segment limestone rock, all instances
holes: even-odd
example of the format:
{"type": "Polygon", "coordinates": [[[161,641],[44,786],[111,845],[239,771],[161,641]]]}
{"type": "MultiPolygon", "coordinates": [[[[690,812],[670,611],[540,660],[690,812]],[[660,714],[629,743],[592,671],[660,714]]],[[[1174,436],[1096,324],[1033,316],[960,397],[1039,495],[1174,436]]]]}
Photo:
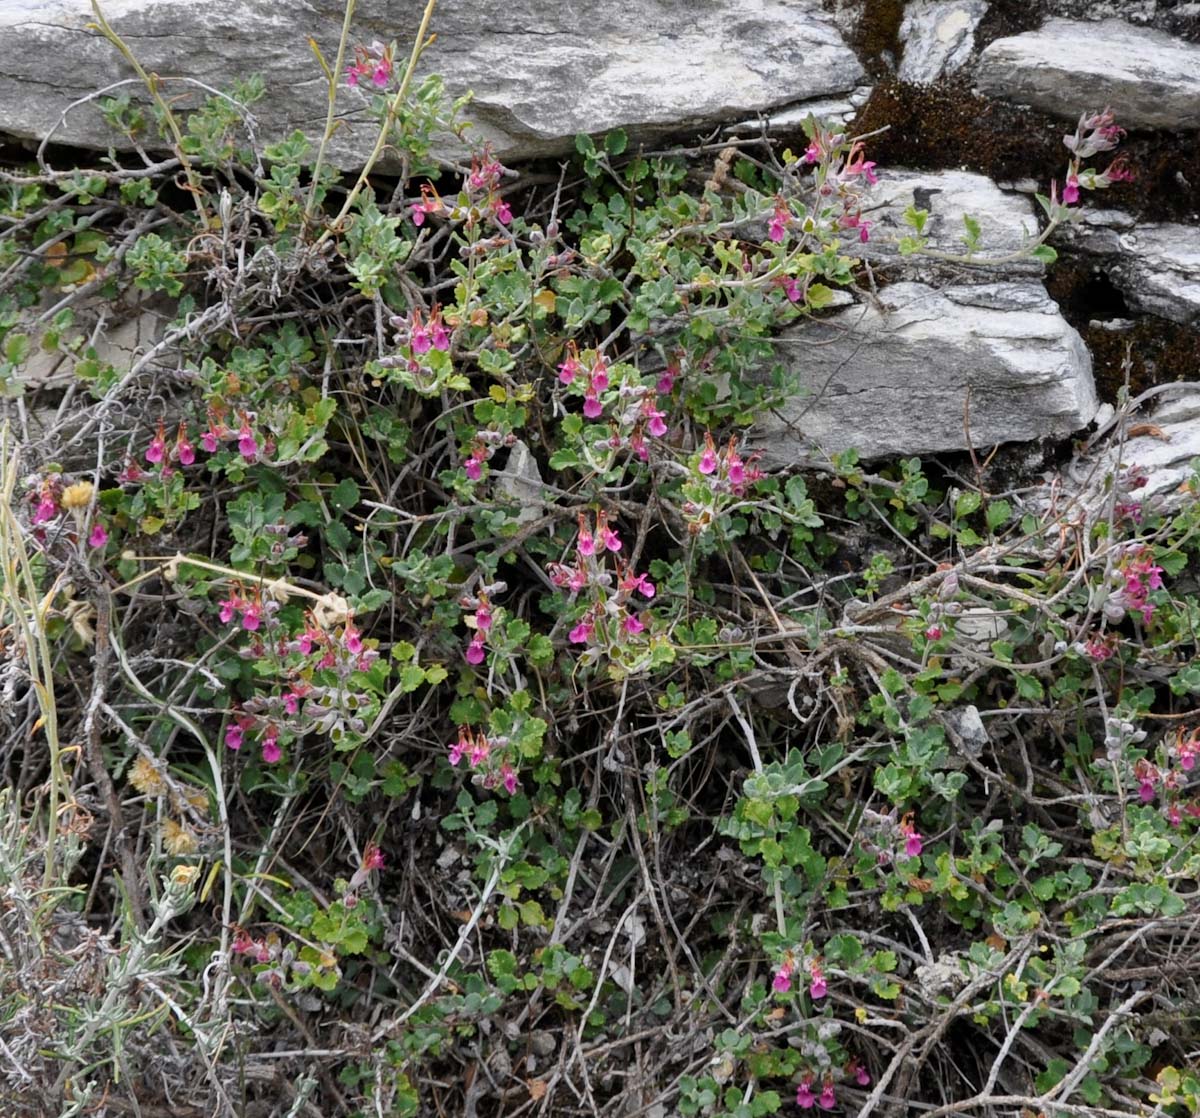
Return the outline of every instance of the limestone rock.
{"type": "Polygon", "coordinates": [[[920,256],[901,257],[895,246],[898,239],[914,232],[901,218],[909,206],[930,211],[925,230],[930,250],[959,256],[965,252],[965,214],[976,219],[982,232],[976,254],[982,262],[1014,254],[1038,232],[1032,199],[1003,192],[986,176],[962,171],[917,172],[887,169],[881,173],[879,181],[864,194],[863,216],[873,222],[868,243],[854,246],[854,254],[869,259],[873,265],[887,265],[910,279],[924,279],[952,268],[957,278],[995,279],[1000,271],[1007,277],[1017,274],[1041,275],[1045,269],[1040,262],[1027,258],[989,267],[948,265],[920,256]]]}
{"type": "Polygon", "coordinates": [[[968,59],[974,47],[974,33],[988,8],[987,0],[916,0],[906,6],[898,38],[905,44],[897,76],[905,82],[928,83],[962,67],[968,59]]]}
{"type": "Polygon", "coordinates": [[[1032,106],[1061,117],[1076,119],[1081,112],[1112,106],[1124,127],[1179,130],[1200,128],[1200,47],[1160,31],[1136,27],[1116,18],[1093,23],[1052,18],[1038,30],[993,41],[981,54],[974,77],[978,88],[985,93],[1032,106]]]}
{"type": "Polygon", "coordinates": [[[1094,511],[1106,508],[1111,496],[1108,479],[1113,474],[1134,468],[1145,471],[1148,481],[1132,495],[1142,502],[1155,502],[1167,511],[1195,499],[1181,487],[1193,474],[1191,463],[1200,457],[1200,391],[1188,386],[1160,386],[1159,394],[1162,401],[1152,414],[1136,414],[1129,422],[1135,425],[1145,424],[1145,433],[1129,438],[1122,444],[1115,426],[1091,449],[1076,456],[1062,471],[1063,487],[1083,505],[1094,511]]]}
{"type": "MultiPolygon", "coordinates": [[[[443,74],[452,96],[473,89],[476,98],[468,113],[503,160],[571,151],[575,134],[625,127],[634,139],[736,119],[777,107],[851,91],[863,78],[862,68],[816,0],[709,0],[699,5],[681,0],[646,0],[633,11],[619,0],[595,0],[583,5],[547,5],[536,0],[443,0],[432,18],[437,39],[422,61],[425,69],[443,74]]],[[[104,14],[149,71],[168,77],[191,77],[221,89],[236,78],[259,72],[267,82],[267,99],[254,107],[261,138],[270,141],[298,127],[313,135],[325,123],[325,83],[307,42],[313,36],[328,59],[334,59],[342,15],[341,0],[286,4],[262,0],[217,5],[204,0],[107,0],[104,14]]],[[[0,132],[39,139],[53,130],[70,102],[132,74],[112,46],[87,27],[91,14],[82,0],[8,0],[0,6],[0,132]]],[[[418,26],[422,5],[404,0],[364,0],[358,5],[354,41],[396,39],[404,56],[418,26]]],[[[341,167],[359,164],[374,140],[374,125],[365,117],[363,96],[342,86],[337,106],[346,123],[337,133],[330,154],[341,167]]],[[[57,142],[106,149],[115,139],[91,103],[72,110],[53,136],[57,142]]],[[[188,92],[189,86],[166,82],[170,97],[188,92]]]]}
{"type": "Polygon", "coordinates": [[[789,401],[759,424],[752,440],[768,466],[781,466],[853,447],[865,458],[934,453],[1067,434],[1088,425],[1098,409],[1090,356],[1081,339],[1036,280],[935,288],[905,281],[882,289],[879,300],[843,310],[827,319],[792,328],[778,339],[778,359],[797,372],[808,393],[789,401]]]}
{"type": "Polygon", "coordinates": [[[1098,224],[1073,228],[1070,235],[1072,244],[1090,253],[1107,257],[1106,273],[1122,293],[1130,310],[1151,314],[1186,325],[1200,322],[1200,229],[1190,225],[1166,223],[1129,226],[1098,224]]]}

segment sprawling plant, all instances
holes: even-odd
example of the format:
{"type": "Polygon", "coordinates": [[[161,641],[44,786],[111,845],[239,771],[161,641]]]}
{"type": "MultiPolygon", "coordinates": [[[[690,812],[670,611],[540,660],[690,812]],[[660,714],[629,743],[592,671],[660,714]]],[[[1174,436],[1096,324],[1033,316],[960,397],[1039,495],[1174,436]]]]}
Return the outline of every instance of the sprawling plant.
{"type": "MultiPolygon", "coordinates": [[[[406,59],[396,44],[353,45],[351,11],[328,80],[327,128],[258,146],[252,120],[261,81],[192,103],[142,68],[97,8],[97,22],[150,93],[96,99],[123,152],[67,172],[41,164],[0,173],[0,382],[8,398],[0,535],[0,723],[12,792],[0,801],[0,1070],[8,1097],[31,1112],[83,1114],[113,1096],[207,1107],[205,1113],[522,1113],[765,1115],[791,1108],[978,1113],[1196,1114],[1197,778],[1198,477],[1182,492],[1146,500],[1147,473],[1125,462],[1098,503],[1004,481],[988,463],[899,461],[868,470],[851,451],[801,472],[764,470],[747,429],[798,385],[775,357],[774,336],[819,314],[861,277],[855,249],[871,238],[866,139],[810,118],[799,155],[761,138],[658,152],[633,148],[624,132],[581,137],[553,181],[502,166],[433,77],[415,81],[433,4],[406,59]],[[339,97],[356,97],[380,125],[366,167],[348,180],[328,160],[339,97]],[[149,337],[126,355],[105,339],[136,320],[149,337]]],[[[1048,239],[1088,191],[1128,173],[1083,166],[1120,139],[1108,112],[1080,119],[1062,193],[1049,189],[1043,230],[1022,251],[1052,262],[1048,239]]],[[[903,253],[929,252],[924,211],[911,209],[903,253]]],[[[961,262],[988,263],[977,223],[966,220],[961,262]]]]}

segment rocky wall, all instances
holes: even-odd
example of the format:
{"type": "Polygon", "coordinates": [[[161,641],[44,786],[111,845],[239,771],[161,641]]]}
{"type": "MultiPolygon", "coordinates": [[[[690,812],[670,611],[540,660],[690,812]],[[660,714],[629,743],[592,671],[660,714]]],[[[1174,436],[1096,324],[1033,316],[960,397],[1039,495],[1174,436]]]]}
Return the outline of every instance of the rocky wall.
{"type": "MultiPolygon", "coordinates": [[[[953,249],[965,210],[979,217],[991,247],[1010,251],[1040,226],[1031,195],[1062,175],[1067,153],[1060,142],[1081,111],[1110,105],[1129,133],[1123,146],[1136,180],[1084,198],[1085,218],[1057,239],[1061,258],[1047,269],[1030,262],[989,269],[941,267],[889,253],[886,221],[863,251],[876,291],[833,311],[818,361],[798,336],[781,338],[781,355],[800,369],[809,394],[761,426],[775,462],[826,454],[854,443],[871,455],[927,453],[1068,435],[1087,429],[1130,372],[1134,390],[1200,376],[1200,4],[1150,0],[1012,2],[1008,0],[708,0],[644,0],[635,7],[609,0],[549,7],[535,2],[444,0],[436,12],[437,41],[426,57],[455,93],[475,90],[472,117],[508,164],[568,153],[576,133],[626,129],[635,145],[724,126],[728,132],[766,126],[793,147],[807,111],[842,119],[855,132],[875,132],[870,153],[884,171],[872,201],[881,215],[914,203],[930,210],[934,245],[953,249]]],[[[255,127],[264,142],[324,120],[324,88],[308,44],[310,34],[333,57],[342,7],[330,0],[284,6],[262,0],[220,6],[193,0],[109,0],[105,15],[174,96],[198,96],[195,81],[217,88],[257,70],[267,80],[269,95],[255,110],[255,127]]],[[[0,7],[0,129],[12,155],[41,141],[105,151],[114,140],[90,95],[132,75],[90,23],[90,10],[78,0],[9,0],[0,7]]],[[[360,164],[372,136],[356,92],[343,90],[334,159],[345,170],[360,164]]],[[[365,34],[405,41],[415,30],[417,9],[398,0],[364,0],[356,15],[365,34]]]]}

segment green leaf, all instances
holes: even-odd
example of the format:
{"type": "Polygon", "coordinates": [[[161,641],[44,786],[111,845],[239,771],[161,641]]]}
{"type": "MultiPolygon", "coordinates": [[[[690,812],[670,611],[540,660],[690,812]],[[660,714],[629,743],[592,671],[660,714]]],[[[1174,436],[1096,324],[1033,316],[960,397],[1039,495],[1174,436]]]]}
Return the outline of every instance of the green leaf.
{"type": "Polygon", "coordinates": [[[1048,245],[1042,245],[1038,246],[1031,251],[1030,255],[1035,259],[1047,264],[1053,264],[1057,259],[1057,253],[1055,249],[1048,245]]]}
{"type": "Polygon", "coordinates": [[[585,156],[594,157],[596,153],[596,149],[593,141],[587,133],[578,133],[575,138],[575,147],[577,152],[585,156]]]}
{"type": "Polygon", "coordinates": [[[330,495],[331,504],[339,511],[347,511],[359,502],[360,496],[359,487],[352,478],[345,477],[335,486],[330,495]]]}
{"type": "Polygon", "coordinates": [[[608,133],[605,138],[604,143],[606,152],[611,156],[618,156],[624,153],[628,144],[628,136],[624,129],[618,128],[608,133]]]}
{"type": "Polygon", "coordinates": [[[971,490],[960,493],[955,502],[955,518],[964,518],[978,511],[982,504],[982,495],[977,491],[971,490]]]}
{"type": "Polygon", "coordinates": [[[806,304],[815,309],[820,309],[829,305],[833,298],[833,291],[826,285],[819,283],[814,283],[806,290],[806,304]]]}

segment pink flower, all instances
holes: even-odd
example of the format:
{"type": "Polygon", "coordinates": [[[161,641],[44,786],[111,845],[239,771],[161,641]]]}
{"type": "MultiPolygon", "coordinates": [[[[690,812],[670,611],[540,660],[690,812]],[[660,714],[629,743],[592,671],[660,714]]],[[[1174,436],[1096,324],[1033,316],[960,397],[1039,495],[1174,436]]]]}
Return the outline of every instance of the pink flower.
{"type": "Polygon", "coordinates": [[[656,392],[663,395],[669,395],[673,390],[675,381],[679,369],[669,368],[661,375],[656,384],[656,392]]]}
{"type": "Polygon", "coordinates": [[[836,1102],[833,1083],[829,1080],[825,1080],[822,1092],[818,1100],[818,1106],[827,1110],[833,1108],[836,1102]]]}
{"type": "Polygon", "coordinates": [[[195,461],[195,449],[188,439],[185,425],[181,423],[178,430],[176,441],[175,452],[179,462],[185,466],[191,466],[195,461]]]}
{"type": "Polygon", "coordinates": [[[414,312],[414,322],[410,332],[409,343],[414,355],[423,355],[428,353],[432,346],[431,336],[427,328],[420,320],[420,312],[414,312]]]}
{"type": "Polygon", "coordinates": [[[624,631],[628,634],[635,635],[644,631],[645,626],[635,614],[628,614],[624,620],[623,625],[624,631]]]}
{"type": "Polygon", "coordinates": [[[789,277],[784,286],[784,291],[786,296],[789,301],[794,303],[800,301],[803,295],[802,289],[795,277],[789,277]]]}
{"type": "Polygon", "coordinates": [[[808,1077],[798,1086],[796,1100],[798,1106],[803,1109],[811,1109],[814,1105],[816,1101],[811,1089],[812,1085],[812,1078],[808,1077]]]}
{"type": "Polygon", "coordinates": [[[345,629],[344,640],[346,650],[352,654],[357,655],[363,651],[363,645],[359,631],[352,625],[348,624],[345,629]]]}
{"type": "Polygon", "coordinates": [[[585,525],[583,514],[581,513],[578,520],[579,529],[578,534],[577,547],[580,555],[587,557],[595,554],[595,541],[592,534],[585,525]]]}
{"type": "Polygon", "coordinates": [[[473,665],[478,665],[483,663],[486,658],[486,653],[484,644],[481,636],[476,636],[469,644],[465,653],[465,658],[467,662],[473,665]]]}
{"type": "Polygon", "coordinates": [[[227,727],[225,734],[225,742],[228,748],[236,751],[240,748],[244,740],[244,731],[238,723],[234,722],[227,727]]]}
{"type": "Polygon", "coordinates": [[[650,397],[646,397],[641,408],[642,415],[647,421],[647,429],[653,437],[662,438],[667,432],[667,426],[664,420],[665,413],[655,407],[650,397]]]}
{"type": "Polygon", "coordinates": [[[923,848],[923,840],[913,821],[913,813],[909,812],[903,817],[899,826],[900,833],[905,837],[905,854],[909,857],[919,856],[923,848]]]}
{"type": "Polygon", "coordinates": [[[940,639],[943,635],[943,631],[940,626],[935,624],[928,627],[925,631],[925,636],[928,640],[935,641],[940,639]]]}
{"type": "Polygon", "coordinates": [[[382,59],[376,67],[372,76],[374,84],[378,87],[381,88],[387,85],[391,75],[391,62],[382,59]]]}
{"type": "Polygon", "coordinates": [[[778,970],[774,976],[772,986],[775,991],[781,993],[785,993],[790,991],[792,986],[791,969],[791,964],[785,963],[778,970]]]}
{"type": "Polygon", "coordinates": [[[806,149],[803,158],[804,163],[811,164],[819,162],[822,157],[822,153],[820,145],[817,140],[813,140],[806,149]]]}
{"type": "Polygon", "coordinates": [[[768,238],[773,242],[778,243],[784,240],[787,226],[791,219],[791,214],[786,202],[781,198],[777,198],[771,220],[768,226],[768,238]]]}
{"type": "Polygon", "coordinates": [[[238,449],[240,454],[247,460],[252,460],[258,453],[258,444],[252,431],[247,423],[243,423],[239,433],[238,449]]]}
{"type": "Polygon", "coordinates": [[[59,514],[57,503],[51,495],[43,493],[36,506],[33,516],[33,523],[37,525],[53,519],[59,514]]]}
{"type": "Polygon", "coordinates": [[[854,1076],[855,1081],[858,1085],[863,1087],[868,1086],[871,1082],[871,1078],[863,1064],[854,1061],[851,1066],[850,1070],[854,1076]]]}
{"type": "Polygon", "coordinates": [[[859,239],[861,243],[867,243],[869,240],[869,229],[872,222],[860,219],[858,227],[859,229],[859,239]]]}
{"type": "Polygon", "coordinates": [[[423,184],[421,188],[422,197],[420,202],[413,204],[411,208],[411,213],[413,224],[419,227],[424,223],[427,214],[437,214],[442,212],[442,203],[429,184],[423,184]]]}
{"type": "Polygon", "coordinates": [[[278,741],[277,731],[272,725],[263,737],[262,744],[262,757],[264,761],[270,764],[276,763],[281,758],[281,751],[278,741]]]}
{"type": "Polygon", "coordinates": [[[471,748],[471,735],[467,727],[460,727],[459,739],[450,745],[448,758],[451,765],[456,767],[471,748]]]}
{"type": "Polygon", "coordinates": [[[382,869],[385,863],[383,853],[377,844],[373,842],[368,842],[364,850],[361,864],[364,871],[376,871],[382,869]]]}
{"type": "Polygon", "coordinates": [[[1065,204],[1075,204],[1079,198],[1079,181],[1076,173],[1071,173],[1066,180],[1063,190],[1062,199],[1065,204]]]}
{"type": "Polygon", "coordinates": [[[619,552],[622,548],[622,543],[617,533],[606,524],[601,529],[601,534],[604,545],[607,550],[613,552],[619,552]]]}
{"type": "Polygon", "coordinates": [[[1155,785],[1148,779],[1142,779],[1139,785],[1139,797],[1143,803],[1150,803],[1155,797],[1155,785]]]}
{"type": "Polygon", "coordinates": [[[516,773],[510,765],[506,763],[501,766],[501,774],[503,786],[510,796],[515,794],[519,786],[519,782],[516,773]]]}
{"type": "Polygon", "coordinates": [[[235,598],[231,597],[221,601],[219,604],[219,617],[222,623],[229,623],[240,606],[240,602],[235,598]]]}
{"type": "Polygon", "coordinates": [[[145,453],[145,460],[152,464],[158,464],[164,461],[165,455],[165,434],[163,425],[160,420],[156,434],[145,453]]]}
{"type": "Polygon", "coordinates": [[[512,214],[510,206],[507,202],[498,199],[493,205],[493,213],[496,219],[500,224],[505,225],[509,224],[512,219],[512,214]]]}
{"type": "Polygon", "coordinates": [[[814,1000],[819,1000],[825,997],[827,993],[827,983],[823,975],[819,973],[813,973],[810,986],[810,997],[814,1000]]]}
{"type": "Polygon", "coordinates": [[[447,351],[450,347],[450,337],[440,316],[430,322],[430,339],[433,348],[440,351],[447,351]]]}
{"type": "Polygon", "coordinates": [[[590,385],[593,391],[598,392],[606,390],[609,386],[608,368],[604,358],[601,354],[597,358],[590,375],[590,385]]]}
{"type": "Polygon", "coordinates": [[[571,630],[569,634],[569,641],[572,643],[584,644],[589,642],[595,627],[591,621],[586,618],[579,622],[571,630]]]}
{"type": "Polygon", "coordinates": [[[599,400],[590,389],[588,393],[585,397],[583,412],[586,417],[593,419],[600,417],[603,411],[603,406],[599,400]]]}
{"type": "Polygon", "coordinates": [[[256,603],[252,603],[246,605],[242,614],[242,625],[243,629],[253,632],[260,628],[262,617],[262,611],[261,606],[256,603]]]}
{"type": "Polygon", "coordinates": [[[97,521],[93,526],[88,539],[89,546],[95,549],[103,548],[107,543],[109,537],[107,532],[101,523],[97,521]]]}
{"type": "Polygon", "coordinates": [[[201,447],[208,453],[215,453],[218,448],[219,443],[217,434],[211,430],[206,430],[201,437],[201,447]]]}
{"type": "Polygon", "coordinates": [[[297,715],[299,708],[300,697],[295,692],[290,691],[284,694],[283,699],[284,708],[289,715],[297,715]]]}
{"type": "Polygon", "coordinates": [[[1168,808],[1166,814],[1169,824],[1176,827],[1181,825],[1182,816],[1178,804],[1172,803],[1168,808]]]}
{"type": "Polygon", "coordinates": [[[480,480],[482,471],[480,459],[473,453],[466,461],[464,465],[465,472],[468,478],[473,481],[480,480]]]}
{"type": "Polygon", "coordinates": [[[565,385],[571,384],[582,368],[573,342],[568,345],[568,354],[565,360],[558,365],[558,380],[565,385]]]}
{"type": "Polygon", "coordinates": [[[702,453],[698,468],[700,473],[706,475],[711,475],[716,471],[717,465],[717,457],[714,449],[708,448],[702,453]]]}

